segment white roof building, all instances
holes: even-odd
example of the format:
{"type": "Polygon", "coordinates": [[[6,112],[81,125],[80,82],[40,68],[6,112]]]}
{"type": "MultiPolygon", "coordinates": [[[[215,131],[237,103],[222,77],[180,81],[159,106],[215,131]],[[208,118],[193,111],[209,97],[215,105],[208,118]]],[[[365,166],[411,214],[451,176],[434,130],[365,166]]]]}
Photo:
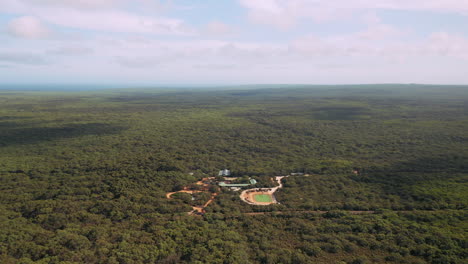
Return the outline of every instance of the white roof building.
{"type": "Polygon", "coordinates": [[[225,170],[220,170],[218,174],[218,176],[230,176],[231,172],[230,174],[230,170],[224,169],[225,170]]]}

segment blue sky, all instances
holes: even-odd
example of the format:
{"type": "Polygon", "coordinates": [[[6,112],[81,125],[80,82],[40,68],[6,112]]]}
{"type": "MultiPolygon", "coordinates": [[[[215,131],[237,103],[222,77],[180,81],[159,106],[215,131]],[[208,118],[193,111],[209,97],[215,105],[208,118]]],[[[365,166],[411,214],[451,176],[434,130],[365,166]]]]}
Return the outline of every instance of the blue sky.
{"type": "Polygon", "coordinates": [[[2,0],[0,7],[0,83],[71,83],[75,84],[96,83],[161,85],[240,84],[285,83],[335,84],[350,83],[423,83],[468,84],[468,0],[240,0],[2,0]]]}

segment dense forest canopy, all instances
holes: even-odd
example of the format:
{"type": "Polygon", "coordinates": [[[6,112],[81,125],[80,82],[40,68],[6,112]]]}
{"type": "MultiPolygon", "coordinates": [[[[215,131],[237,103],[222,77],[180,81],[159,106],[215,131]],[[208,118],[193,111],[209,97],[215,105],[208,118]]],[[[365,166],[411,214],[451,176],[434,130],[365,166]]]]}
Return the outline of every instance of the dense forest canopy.
{"type": "Polygon", "coordinates": [[[467,256],[468,155],[468,86],[377,85],[347,86],[238,87],[222,89],[135,89],[57,92],[0,90],[0,263],[465,263],[467,256]],[[275,194],[280,204],[268,206],[254,206],[241,202],[238,193],[225,188],[213,188],[219,194],[203,216],[189,216],[190,205],[206,202],[210,195],[179,194],[168,200],[165,193],[179,190],[205,177],[216,176],[219,169],[229,168],[234,175],[256,178],[258,187],[271,187],[270,177],[298,172],[306,174],[283,178],[284,187],[275,194]]]}

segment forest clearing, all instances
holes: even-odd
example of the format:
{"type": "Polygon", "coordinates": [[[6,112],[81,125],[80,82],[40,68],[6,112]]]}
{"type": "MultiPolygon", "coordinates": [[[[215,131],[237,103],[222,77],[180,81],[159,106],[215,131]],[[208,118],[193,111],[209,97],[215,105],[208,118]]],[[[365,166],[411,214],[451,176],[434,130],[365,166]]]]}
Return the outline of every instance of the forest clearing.
{"type": "MultiPolygon", "coordinates": [[[[241,192],[240,196],[241,200],[248,204],[255,205],[269,205],[278,203],[274,195],[277,190],[283,187],[281,180],[285,177],[289,176],[276,176],[271,178],[272,182],[274,180],[278,185],[277,187],[269,188],[259,188],[247,189],[241,192]]],[[[211,194],[211,198],[204,204],[199,206],[192,206],[193,210],[189,212],[190,215],[195,213],[202,214],[206,212],[204,209],[211,203],[213,202],[217,194],[216,192],[213,193],[209,191],[209,187],[218,185],[218,181],[215,181],[215,177],[208,177],[200,180],[195,183],[197,186],[201,186],[201,190],[190,189],[190,186],[185,186],[182,190],[178,191],[170,192],[166,193],[166,199],[173,199],[172,196],[179,193],[183,193],[192,195],[192,200],[194,200],[193,194],[200,193],[207,193],[211,194]]]]}
{"type": "MultiPolygon", "coordinates": [[[[274,178],[278,186],[271,188],[258,188],[248,189],[241,192],[240,196],[241,200],[248,204],[255,205],[270,205],[278,203],[274,194],[277,190],[283,187],[283,185],[281,182],[282,179],[289,176],[275,176],[274,178]]],[[[273,178],[270,179],[273,181],[273,178]]]]}

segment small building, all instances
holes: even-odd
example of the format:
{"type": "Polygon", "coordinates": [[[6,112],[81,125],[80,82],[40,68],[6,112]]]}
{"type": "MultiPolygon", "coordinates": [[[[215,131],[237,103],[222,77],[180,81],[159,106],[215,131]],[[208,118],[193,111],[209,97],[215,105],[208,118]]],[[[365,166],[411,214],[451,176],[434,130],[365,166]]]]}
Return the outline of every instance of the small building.
{"type": "Polygon", "coordinates": [[[229,183],[222,181],[224,182],[219,182],[218,185],[222,187],[238,188],[245,187],[256,184],[258,182],[254,179],[250,179],[249,182],[249,183],[242,184],[240,183],[230,183],[230,181],[227,182],[229,183]]]}
{"type": "Polygon", "coordinates": [[[220,170],[218,174],[218,176],[224,176],[222,177],[228,176],[232,175],[231,174],[230,170],[226,169],[222,170],[220,170]]]}
{"type": "Polygon", "coordinates": [[[222,187],[246,187],[252,185],[250,184],[228,184],[224,182],[221,182],[217,184],[222,187]]]}
{"type": "Polygon", "coordinates": [[[294,173],[289,174],[292,176],[300,176],[304,175],[304,173],[296,172],[294,173]]]}

